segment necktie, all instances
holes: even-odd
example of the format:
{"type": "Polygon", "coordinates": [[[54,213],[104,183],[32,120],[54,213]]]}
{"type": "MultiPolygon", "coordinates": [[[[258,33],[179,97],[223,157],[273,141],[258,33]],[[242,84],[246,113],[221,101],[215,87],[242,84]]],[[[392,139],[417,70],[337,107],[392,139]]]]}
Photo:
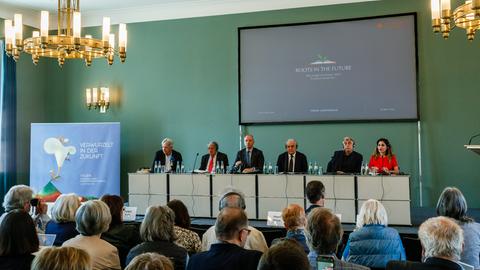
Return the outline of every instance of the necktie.
{"type": "Polygon", "coordinates": [[[213,164],[214,158],[212,157],[210,157],[210,161],[208,165],[208,172],[210,172],[210,174],[213,170],[213,164]]]}
{"type": "Polygon", "coordinates": [[[248,167],[251,167],[251,151],[247,151],[247,163],[248,167]]]}
{"type": "Polygon", "coordinates": [[[288,172],[293,172],[293,161],[294,157],[293,154],[290,154],[290,158],[288,166],[288,172]]]}

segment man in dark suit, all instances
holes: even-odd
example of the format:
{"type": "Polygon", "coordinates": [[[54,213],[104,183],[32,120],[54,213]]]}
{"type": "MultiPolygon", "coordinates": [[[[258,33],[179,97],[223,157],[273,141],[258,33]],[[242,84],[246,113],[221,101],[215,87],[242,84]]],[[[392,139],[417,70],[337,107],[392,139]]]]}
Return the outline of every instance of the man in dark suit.
{"type": "Polygon", "coordinates": [[[355,146],[355,141],[350,137],[345,137],[342,142],[343,146],[343,150],[339,151],[335,151],[327,167],[327,172],[332,173],[342,174],[349,173],[355,173],[359,174],[361,171],[362,162],[363,160],[363,156],[357,152],[353,150],[355,146]]]}
{"type": "Polygon", "coordinates": [[[218,152],[218,147],[219,149],[218,143],[214,141],[213,141],[208,144],[208,154],[202,156],[201,163],[199,170],[206,171],[209,173],[214,173],[216,170],[216,168],[221,168],[222,164],[223,166],[223,170],[225,170],[221,173],[225,173],[227,171],[225,171],[229,164],[228,163],[228,159],[227,155],[221,152],[218,152]]]}
{"type": "Polygon", "coordinates": [[[423,262],[391,261],[387,264],[386,269],[391,270],[454,270],[469,269],[467,268],[463,268],[459,262],[462,255],[464,238],[462,229],[454,220],[446,217],[441,216],[439,217],[431,218],[422,223],[418,231],[418,235],[422,246],[422,257],[425,258],[423,262]]]}
{"type": "Polygon", "coordinates": [[[151,172],[154,172],[156,162],[160,166],[165,166],[165,172],[176,172],[177,165],[181,165],[182,161],[182,155],[178,152],[173,149],[173,141],[169,138],[165,138],[162,142],[162,150],[157,151],[154,158],[151,169],[151,172]]]}
{"type": "Polygon", "coordinates": [[[287,151],[279,155],[277,161],[278,171],[285,173],[306,173],[308,170],[308,164],[306,156],[302,153],[297,151],[297,147],[298,147],[297,143],[295,139],[288,139],[285,144],[285,147],[287,151]]]}
{"type": "Polygon", "coordinates": [[[187,266],[187,270],[221,270],[225,269],[234,270],[256,270],[262,253],[255,250],[247,250],[243,248],[245,244],[249,232],[247,215],[243,209],[239,208],[226,207],[219,212],[215,226],[215,231],[218,242],[211,245],[210,250],[205,252],[195,254],[190,259],[187,266]]]}
{"type": "Polygon", "coordinates": [[[245,173],[254,173],[263,171],[264,159],[263,152],[258,149],[253,147],[254,145],[254,139],[252,135],[245,135],[244,140],[245,148],[237,152],[237,155],[233,166],[231,172],[234,173],[238,172],[245,173]]]}

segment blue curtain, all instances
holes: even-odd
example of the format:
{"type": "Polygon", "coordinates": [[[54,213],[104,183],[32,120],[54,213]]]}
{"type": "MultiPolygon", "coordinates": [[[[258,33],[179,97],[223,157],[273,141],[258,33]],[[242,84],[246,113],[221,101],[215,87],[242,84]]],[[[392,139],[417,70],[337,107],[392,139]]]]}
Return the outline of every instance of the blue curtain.
{"type": "MultiPolygon", "coordinates": [[[[4,49],[4,45],[3,41],[0,41],[0,200],[3,203],[4,194],[8,191],[11,186],[15,185],[16,181],[16,65],[12,57],[7,57],[4,49]]],[[[1,212],[3,212],[3,207],[1,207],[1,212]]]]}

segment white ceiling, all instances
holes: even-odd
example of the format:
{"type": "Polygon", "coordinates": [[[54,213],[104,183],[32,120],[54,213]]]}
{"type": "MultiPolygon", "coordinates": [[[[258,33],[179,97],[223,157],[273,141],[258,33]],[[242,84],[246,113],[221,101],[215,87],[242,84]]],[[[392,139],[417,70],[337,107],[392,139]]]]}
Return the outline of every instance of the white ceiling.
{"type": "MultiPolygon", "coordinates": [[[[101,24],[103,16],[110,16],[113,24],[122,22],[127,23],[151,21],[185,18],[230,14],[283,9],[305,7],[352,3],[359,2],[378,1],[376,0],[120,0],[80,0],[80,7],[82,14],[82,26],[96,26],[101,24]]],[[[0,18],[13,18],[13,13],[22,13],[24,17],[23,21],[25,24],[38,27],[40,22],[40,10],[46,10],[50,11],[52,15],[50,17],[52,26],[56,26],[56,20],[55,16],[58,4],[58,0],[0,0],[0,18]]]]}

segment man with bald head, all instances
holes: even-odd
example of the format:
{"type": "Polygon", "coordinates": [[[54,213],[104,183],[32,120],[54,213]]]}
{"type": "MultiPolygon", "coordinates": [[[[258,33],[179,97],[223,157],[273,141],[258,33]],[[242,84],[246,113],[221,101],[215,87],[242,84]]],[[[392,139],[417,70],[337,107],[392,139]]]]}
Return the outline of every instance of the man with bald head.
{"type": "Polygon", "coordinates": [[[238,172],[245,173],[254,173],[263,171],[264,159],[263,153],[260,149],[254,148],[254,140],[253,135],[248,134],[244,138],[244,142],[245,148],[237,152],[237,155],[233,166],[231,172],[234,173],[238,172]]]}
{"type": "Polygon", "coordinates": [[[296,139],[288,139],[285,144],[286,152],[279,155],[277,161],[278,171],[285,173],[306,173],[308,170],[308,164],[306,156],[302,153],[297,151],[298,145],[296,139]]]}
{"type": "Polygon", "coordinates": [[[221,210],[217,217],[215,228],[215,234],[217,239],[217,243],[212,244],[210,250],[205,252],[199,253],[194,255],[190,258],[187,266],[187,270],[221,270],[226,269],[237,270],[256,270],[262,253],[258,251],[244,249],[250,230],[248,224],[247,215],[243,209],[236,207],[226,207],[221,210]]]}

